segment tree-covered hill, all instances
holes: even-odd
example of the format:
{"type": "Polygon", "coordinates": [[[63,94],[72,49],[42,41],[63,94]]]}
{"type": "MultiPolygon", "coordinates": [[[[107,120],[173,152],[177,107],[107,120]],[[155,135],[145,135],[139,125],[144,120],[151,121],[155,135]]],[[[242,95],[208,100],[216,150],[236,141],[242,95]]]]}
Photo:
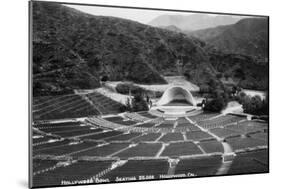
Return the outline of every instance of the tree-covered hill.
{"type": "Polygon", "coordinates": [[[233,53],[238,54],[249,55],[256,59],[260,61],[267,61],[268,59],[268,18],[264,17],[258,18],[249,18],[243,19],[232,25],[220,26],[213,28],[211,28],[195,31],[188,34],[199,38],[205,41],[209,44],[208,45],[226,53],[233,53]]]}
{"type": "Polygon", "coordinates": [[[168,29],[153,27],[130,20],[113,17],[97,16],[84,13],[77,10],[57,3],[43,2],[33,2],[33,74],[33,96],[71,93],[75,89],[91,89],[99,87],[101,78],[113,81],[130,81],[142,84],[162,84],[166,83],[164,76],[184,75],[190,81],[200,86],[208,84],[211,79],[220,82],[222,78],[231,78],[241,87],[264,90],[268,88],[268,66],[266,62],[267,52],[267,29],[264,20],[244,19],[233,25],[223,26],[213,34],[201,31],[201,35],[187,35],[181,32],[172,31],[168,29]]]}
{"type": "Polygon", "coordinates": [[[127,80],[139,83],[153,84],[158,83],[166,83],[162,75],[178,75],[178,70],[175,64],[180,59],[182,63],[181,67],[186,74],[187,72],[195,83],[203,82],[209,78],[208,58],[202,49],[202,45],[201,41],[183,34],[153,27],[129,20],[112,17],[97,16],[89,15],[68,7],[56,3],[44,2],[33,2],[33,83],[34,95],[42,95],[62,93],[67,93],[74,89],[82,89],[95,88],[99,86],[99,81],[102,76],[107,76],[109,80],[127,80]]]}
{"type": "Polygon", "coordinates": [[[269,69],[268,64],[268,18],[264,17],[258,17],[256,18],[249,18],[243,19],[234,24],[199,30],[187,33],[188,36],[192,36],[200,39],[206,43],[204,50],[208,54],[212,67],[219,73],[218,76],[222,76],[224,80],[228,78],[235,81],[240,87],[244,88],[262,90],[268,90],[268,81],[269,77],[268,73],[269,69]]]}

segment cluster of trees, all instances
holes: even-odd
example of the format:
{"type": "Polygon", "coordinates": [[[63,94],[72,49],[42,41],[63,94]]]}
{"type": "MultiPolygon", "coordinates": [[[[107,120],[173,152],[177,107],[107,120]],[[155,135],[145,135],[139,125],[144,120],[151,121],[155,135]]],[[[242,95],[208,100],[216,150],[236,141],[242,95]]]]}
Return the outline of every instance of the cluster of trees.
{"type": "Polygon", "coordinates": [[[234,100],[238,101],[242,106],[245,113],[247,113],[255,115],[268,115],[269,113],[269,107],[268,94],[267,94],[265,99],[263,99],[259,96],[256,96],[252,97],[248,95],[247,95],[243,92],[241,92],[241,88],[236,86],[229,87],[211,79],[208,83],[201,88],[200,87],[200,92],[202,93],[206,100],[203,101],[201,105],[202,105],[204,111],[220,112],[222,110],[226,107],[228,102],[234,100]]]}
{"type": "Polygon", "coordinates": [[[223,98],[219,97],[215,98],[211,100],[206,100],[206,101],[203,108],[204,111],[219,112],[227,105],[227,103],[223,98]]]}
{"type": "Polygon", "coordinates": [[[148,91],[147,91],[141,87],[129,82],[125,82],[127,83],[121,83],[116,86],[116,88],[115,88],[118,93],[128,95],[130,94],[132,97],[132,99],[128,98],[126,103],[124,108],[125,109],[121,111],[128,111],[133,112],[142,111],[146,111],[149,109],[148,104],[148,103],[144,97],[148,95],[148,91]]]}
{"type": "Polygon", "coordinates": [[[238,54],[232,53],[228,53],[212,49],[208,49],[208,54],[210,57],[210,62],[213,67],[219,73],[215,76],[219,79],[223,79],[227,80],[230,78],[235,81],[236,81],[238,86],[245,89],[264,90],[268,89],[268,72],[269,74],[268,65],[268,61],[264,60],[261,64],[255,57],[249,55],[245,55],[237,53],[238,54]]]}
{"type": "Polygon", "coordinates": [[[268,93],[264,99],[257,95],[252,97],[248,95],[244,94],[246,93],[241,92],[237,97],[238,102],[241,104],[242,104],[245,114],[246,113],[257,115],[268,115],[269,113],[269,106],[268,93]]]}
{"type": "Polygon", "coordinates": [[[138,94],[134,94],[132,99],[131,101],[128,97],[125,107],[125,111],[136,112],[141,111],[145,111],[149,110],[148,104],[145,100],[142,94],[140,93],[136,93],[138,94]]]}
{"type": "Polygon", "coordinates": [[[159,98],[163,95],[163,91],[154,91],[146,89],[143,88],[131,82],[126,82],[124,83],[119,83],[115,88],[117,92],[121,94],[128,95],[144,94],[149,96],[153,96],[155,98],[159,98]]]}
{"type": "Polygon", "coordinates": [[[128,95],[131,93],[131,95],[141,94],[146,92],[145,89],[134,84],[129,82],[125,82],[127,83],[121,83],[117,84],[116,88],[115,88],[118,93],[128,95]]]}
{"type": "Polygon", "coordinates": [[[213,79],[209,79],[211,80],[206,84],[208,85],[204,85],[202,89],[200,86],[200,92],[205,94],[204,95],[204,97],[207,99],[202,103],[203,107],[203,110],[206,111],[219,112],[226,107],[227,103],[232,99],[234,93],[236,93],[236,89],[227,87],[217,80],[213,79]]]}

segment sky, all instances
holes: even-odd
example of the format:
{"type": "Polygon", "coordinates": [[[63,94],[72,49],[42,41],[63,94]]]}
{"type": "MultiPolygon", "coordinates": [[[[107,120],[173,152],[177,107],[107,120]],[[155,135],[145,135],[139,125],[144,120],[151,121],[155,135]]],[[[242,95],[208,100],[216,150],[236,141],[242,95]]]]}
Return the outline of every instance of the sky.
{"type": "MultiPolygon", "coordinates": [[[[71,7],[90,14],[98,16],[111,16],[123,18],[133,20],[144,24],[148,24],[150,21],[159,16],[165,14],[174,15],[190,15],[195,13],[181,12],[166,11],[152,10],[131,9],[124,8],[120,8],[102,7],[93,6],[81,5],[67,5],[65,6],[71,7]]],[[[208,14],[212,16],[216,16],[216,14],[208,14]]]]}

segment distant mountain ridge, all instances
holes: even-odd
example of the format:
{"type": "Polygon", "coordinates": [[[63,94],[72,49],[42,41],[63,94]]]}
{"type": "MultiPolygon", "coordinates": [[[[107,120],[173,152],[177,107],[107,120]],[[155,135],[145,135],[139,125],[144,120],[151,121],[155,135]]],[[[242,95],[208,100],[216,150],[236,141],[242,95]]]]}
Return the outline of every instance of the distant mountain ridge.
{"type": "Polygon", "coordinates": [[[204,29],[191,32],[187,32],[187,34],[198,38],[207,42],[208,45],[214,47],[218,50],[228,53],[234,53],[239,54],[250,55],[258,59],[260,58],[264,59],[268,59],[268,18],[247,18],[241,20],[234,24],[224,26],[220,26],[213,28],[204,29]]]}
{"type": "Polygon", "coordinates": [[[170,31],[179,32],[183,33],[183,31],[179,28],[173,25],[168,25],[170,26],[160,26],[160,28],[166,29],[170,31]]]}
{"type": "Polygon", "coordinates": [[[148,23],[150,25],[158,27],[165,27],[173,25],[179,28],[183,31],[191,31],[209,28],[218,26],[222,25],[226,25],[233,24],[240,20],[243,17],[235,16],[231,16],[227,15],[227,16],[224,15],[212,16],[205,14],[192,14],[190,15],[161,15],[155,18],[148,23]]]}

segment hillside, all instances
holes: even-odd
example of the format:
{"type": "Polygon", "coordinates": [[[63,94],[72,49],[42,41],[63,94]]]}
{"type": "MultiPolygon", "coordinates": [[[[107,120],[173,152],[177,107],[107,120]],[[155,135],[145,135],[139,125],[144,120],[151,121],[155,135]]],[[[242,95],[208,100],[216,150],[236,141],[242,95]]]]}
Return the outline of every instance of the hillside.
{"type": "Polygon", "coordinates": [[[183,31],[191,31],[203,29],[224,25],[234,24],[236,22],[242,18],[238,16],[226,16],[222,15],[216,16],[211,16],[207,14],[192,14],[190,15],[161,15],[155,18],[151,21],[148,24],[152,26],[163,27],[165,27],[173,25],[177,27],[183,31]]]}
{"type": "Polygon", "coordinates": [[[250,55],[257,59],[263,59],[265,62],[268,58],[268,18],[246,18],[248,19],[243,19],[239,21],[235,24],[224,26],[218,26],[218,27],[195,31],[189,34],[207,42],[209,46],[213,46],[218,50],[222,51],[226,53],[233,53],[237,54],[250,55]]]}
{"type": "Polygon", "coordinates": [[[241,87],[244,88],[260,90],[267,90],[268,88],[268,36],[268,20],[265,18],[246,18],[248,19],[243,19],[234,24],[199,30],[191,32],[187,32],[187,36],[198,38],[206,43],[204,50],[208,54],[212,67],[217,71],[218,75],[223,82],[227,83],[231,81],[241,87]]]}
{"type": "Polygon", "coordinates": [[[264,90],[268,90],[269,68],[267,62],[259,62],[251,56],[243,55],[239,54],[225,53],[218,51],[212,50],[214,51],[209,51],[209,55],[211,64],[218,74],[217,75],[219,79],[225,83],[234,83],[243,88],[247,89],[264,90]]]}
{"type": "Polygon", "coordinates": [[[209,79],[210,69],[206,63],[208,59],[201,46],[202,44],[199,40],[189,37],[183,34],[149,26],[128,20],[112,17],[95,16],[83,13],[71,8],[58,4],[43,2],[33,2],[33,65],[34,95],[41,95],[63,93],[68,93],[75,89],[81,89],[94,88],[98,87],[100,78],[106,76],[110,81],[127,80],[143,84],[157,84],[166,83],[162,76],[169,75],[178,75],[178,70],[175,64],[180,57],[183,63],[181,69],[185,72],[187,72],[195,83],[199,83],[209,79]]]}
{"type": "Polygon", "coordinates": [[[190,36],[193,36],[198,38],[204,41],[207,41],[220,35],[221,34],[227,29],[233,25],[222,25],[224,26],[220,26],[204,29],[192,31],[185,31],[184,33],[190,36]]]}

